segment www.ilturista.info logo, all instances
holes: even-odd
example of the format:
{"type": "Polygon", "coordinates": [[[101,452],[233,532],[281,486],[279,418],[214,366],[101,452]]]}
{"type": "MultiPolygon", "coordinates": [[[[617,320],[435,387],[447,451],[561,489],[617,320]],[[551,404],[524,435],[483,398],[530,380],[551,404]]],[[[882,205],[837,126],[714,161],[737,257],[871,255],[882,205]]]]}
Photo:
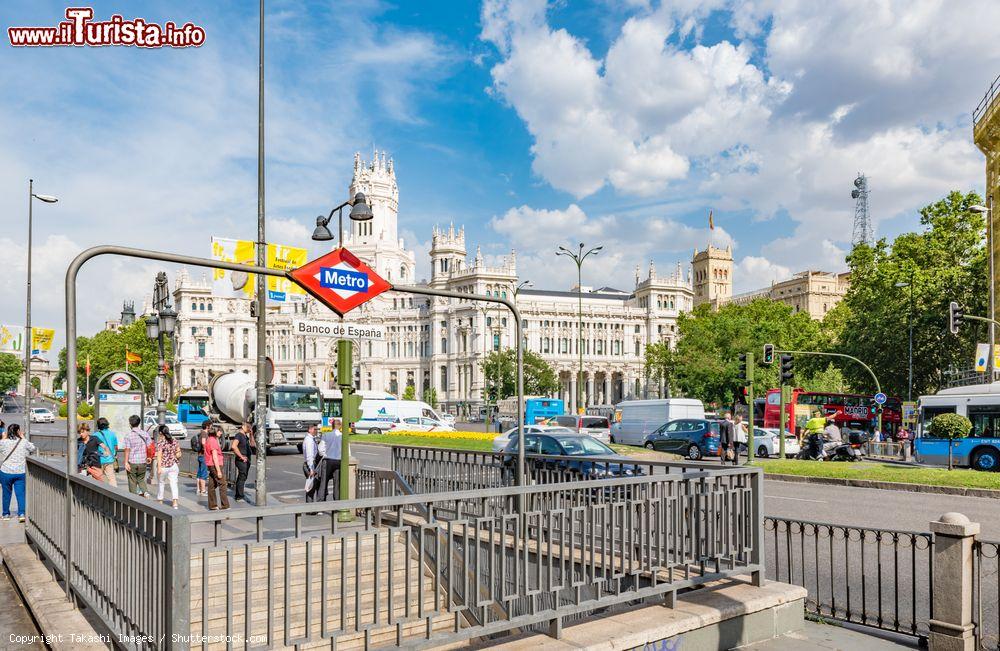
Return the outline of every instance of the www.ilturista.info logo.
{"type": "Polygon", "coordinates": [[[206,40],[205,29],[189,22],[181,26],[171,21],[161,25],[138,18],[127,20],[115,13],[108,21],[93,21],[94,12],[92,7],[70,7],[65,10],[66,21],[60,21],[56,27],[9,27],[7,31],[11,45],[17,47],[90,46],[132,46],[148,48],[172,47],[177,48],[201,46],[206,40]]]}

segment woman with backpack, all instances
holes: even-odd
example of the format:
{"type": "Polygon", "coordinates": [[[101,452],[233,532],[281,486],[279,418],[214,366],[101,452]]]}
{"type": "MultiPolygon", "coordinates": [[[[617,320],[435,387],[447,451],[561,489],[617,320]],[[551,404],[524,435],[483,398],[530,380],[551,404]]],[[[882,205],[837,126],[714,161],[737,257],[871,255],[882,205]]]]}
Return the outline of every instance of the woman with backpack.
{"type": "Polygon", "coordinates": [[[109,421],[102,417],[96,421],[97,431],[93,436],[98,439],[100,452],[100,461],[102,472],[103,480],[111,486],[117,486],[117,478],[115,465],[117,458],[117,451],[119,446],[117,434],[111,430],[109,421]]]}
{"type": "Polygon", "coordinates": [[[18,522],[25,522],[25,495],[26,457],[36,451],[36,446],[23,438],[20,425],[12,423],[7,430],[4,437],[0,442],[0,483],[2,490],[2,520],[11,520],[11,496],[16,496],[18,509],[18,522]]]}
{"type": "Polygon", "coordinates": [[[197,453],[196,490],[196,495],[208,495],[207,486],[209,476],[208,469],[205,458],[204,450],[211,422],[207,420],[202,423],[201,431],[191,440],[191,449],[197,453]]]}
{"type": "Polygon", "coordinates": [[[178,509],[178,481],[179,467],[178,462],[182,454],[179,445],[169,432],[169,428],[165,425],[160,425],[158,429],[159,438],[156,444],[156,465],[158,469],[158,479],[157,500],[162,502],[164,498],[164,483],[169,483],[171,491],[173,509],[178,509]]]}

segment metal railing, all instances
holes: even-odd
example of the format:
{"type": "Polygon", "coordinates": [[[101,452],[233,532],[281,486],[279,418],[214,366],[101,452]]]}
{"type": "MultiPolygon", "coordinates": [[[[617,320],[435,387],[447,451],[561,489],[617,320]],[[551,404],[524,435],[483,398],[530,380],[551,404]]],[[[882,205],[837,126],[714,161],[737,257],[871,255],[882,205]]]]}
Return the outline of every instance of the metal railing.
{"type": "Polygon", "coordinates": [[[186,515],[98,482],[72,475],[69,479],[74,505],[71,576],[65,577],[66,523],[61,506],[66,500],[67,477],[63,463],[29,457],[28,470],[26,537],[69,585],[76,596],[91,609],[113,635],[140,636],[170,640],[175,633],[186,634],[188,621],[189,527],[186,515]]]}
{"type": "Polygon", "coordinates": [[[992,83],[984,95],[983,99],[979,103],[972,113],[974,126],[978,125],[980,120],[991,106],[1000,88],[1000,75],[992,82],[992,83]]]}
{"type": "Polygon", "coordinates": [[[811,614],[926,638],[934,596],[931,589],[933,538],[931,533],[866,528],[772,517],[764,517],[767,578],[798,585],[807,588],[806,611],[811,614]]]}
{"type": "MultiPolygon", "coordinates": [[[[558,627],[575,616],[641,599],[663,599],[678,589],[747,573],[759,583],[762,571],[762,472],[752,468],[702,470],[411,495],[408,480],[393,471],[359,470],[358,489],[367,499],[180,514],[88,480],[72,477],[75,521],[72,586],[79,599],[99,613],[112,634],[192,635],[194,640],[231,639],[236,647],[306,644],[335,638],[338,645],[426,647],[534,626],[558,627]],[[339,522],[339,512],[354,513],[354,522],[339,522]]],[[[50,461],[29,461],[29,540],[58,570],[65,533],[61,510],[51,507],[64,497],[65,473],[50,461]]]]}
{"type": "Polygon", "coordinates": [[[973,546],[973,614],[979,648],[995,651],[1000,648],[1000,557],[1000,542],[992,541],[976,540],[973,546]]]}
{"type": "Polygon", "coordinates": [[[888,441],[868,441],[864,444],[865,448],[865,456],[876,459],[903,460],[903,443],[888,441]]]}

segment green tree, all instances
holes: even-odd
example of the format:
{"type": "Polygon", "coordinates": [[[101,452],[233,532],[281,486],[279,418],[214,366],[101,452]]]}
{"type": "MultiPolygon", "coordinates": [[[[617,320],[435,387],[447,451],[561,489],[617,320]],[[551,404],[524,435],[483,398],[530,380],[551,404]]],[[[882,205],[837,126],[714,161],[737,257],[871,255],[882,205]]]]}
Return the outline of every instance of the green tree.
{"type": "MultiPolygon", "coordinates": [[[[495,351],[489,354],[481,365],[486,375],[490,398],[492,400],[499,400],[516,395],[516,352],[513,348],[500,351],[495,351]]],[[[550,396],[559,389],[558,377],[550,365],[537,353],[525,350],[523,354],[524,369],[523,373],[524,395],[550,396]]]]}
{"type": "MultiPolygon", "coordinates": [[[[101,331],[92,337],[79,337],[77,341],[77,364],[79,385],[83,388],[86,362],[89,356],[91,367],[91,390],[101,376],[109,372],[125,370],[125,350],[141,356],[141,362],[129,363],[129,370],[139,378],[148,392],[153,392],[158,360],[157,341],[147,338],[143,319],[138,319],[136,322],[118,331],[110,330],[101,331]]],[[[56,378],[57,384],[66,377],[67,368],[65,347],[59,354],[59,373],[56,378]]],[[[172,340],[168,337],[165,342],[165,358],[169,366],[173,357],[172,340]]]]}
{"type": "Polygon", "coordinates": [[[405,388],[402,397],[403,400],[416,400],[416,393],[414,385],[408,384],[405,388]]]}
{"type": "Polygon", "coordinates": [[[36,390],[41,390],[41,382],[40,378],[36,376],[32,376],[30,380],[32,387],[36,390]]]}
{"type": "Polygon", "coordinates": [[[972,423],[967,417],[953,413],[939,414],[931,421],[929,429],[929,436],[936,438],[948,439],[948,467],[950,471],[953,467],[952,458],[952,450],[955,440],[968,436],[972,428],[972,423]]]}
{"type": "Polygon", "coordinates": [[[20,359],[13,354],[7,353],[0,353],[0,391],[8,391],[16,388],[23,373],[23,365],[20,359]]]}
{"type": "Polygon", "coordinates": [[[658,342],[646,346],[645,353],[645,372],[649,377],[661,390],[663,396],[671,395],[674,382],[677,362],[675,352],[667,342],[658,342]]]}
{"type": "MultiPolygon", "coordinates": [[[[943,371],[951,367],[967,368],[972,364],[976,341],[987,341],[985,325],[967,323],[956,337],[947,332],[948,303],[953,300],[965,306],[969,314],[986,315],[988,302],[987,279],[987,257],[983,240],[984,218],[969,211],[969,206],[983,202],[977,193],[951,192],[948,196],[920,210],[921,231],[901,234],[890,244],[884,238],[873,246],[857,245],[848,258],[851,274],[851,287],[837,311],[840,322],[833,350],[857,356],[872,367],[887,394],[906,397],[908,385],[908,319],[911,290],[913,294],[913,397],[936,391],[944,383],[943,371]]],[[[865,370],[857,365],[846,363],[839,365],[849,383],[867,392],[873,388],[865,370]]]]}
{"type": "Polygon", "coordinates": [[[437,398],[436,389],[433,387],[428,387],[423,390],[422,400],[432,407],[436,408],[437,402],[437,398]]]}
{"type": "MultiPolygon", "coordinates": [[[[758,363],[755,369],[755,383],[758,394],[777,386],[778,363],[768,366],[759,364],[765,343],[771,343],[784,350],[818,350],[824,346],[825,337],[820,324],[803,312],[795,312],[787,304],[762,298],[744,305],[728,304],[715,311],[706,303],[681,316],[678,323],[680,337],[672,357],[674,382],[682,394],[697,397],[710,404],[721,405],[731,404],[738,392],[739,353],[753,352],[758,363]]],[[[803,356],[795,359],[796,385],[826,369],[827,362],[803,356]]]]}

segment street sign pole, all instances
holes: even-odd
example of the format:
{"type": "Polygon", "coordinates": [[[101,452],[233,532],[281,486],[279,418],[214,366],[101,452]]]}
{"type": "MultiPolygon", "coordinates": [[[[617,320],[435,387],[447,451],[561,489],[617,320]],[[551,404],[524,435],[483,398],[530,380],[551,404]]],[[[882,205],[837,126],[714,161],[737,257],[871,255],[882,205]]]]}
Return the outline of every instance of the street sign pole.
{"type": "MultiPolygon", "coordinates": [[[[354,395],[353,376],[353,344],[350,340],[340,339],[337,343],[337,381],[342,395],[342,418],[339,484],[339,500],[347,500],[351,498],[349,494],[350,480],[350,447],[349,436],[359,416],[360,398],[354,395]]],[[[339,522],[349,522],[354,518],[349,510],[341,510],[338,516],[339,522]]]]}
{"type": "Polygon", "coordinates": [[[748,352],[746,357],[747,363],[747,367],[748,389],[746,398],[748,405],[748,437],[747,446],[748,450],[747,457],[747,465],[752,464],[754,460],[754,446],[755,444],[754,431],[754,356],[753,352],[748,352]]]}
{"type": "Polygon", "coordinates": [[[785,411],[786,407],[785,392],[785,384],[780,380],[781,372],[779,368],[779,420],[779,459],[785,459],[785,433],[787,425],[787,417],[785,411]]]}

